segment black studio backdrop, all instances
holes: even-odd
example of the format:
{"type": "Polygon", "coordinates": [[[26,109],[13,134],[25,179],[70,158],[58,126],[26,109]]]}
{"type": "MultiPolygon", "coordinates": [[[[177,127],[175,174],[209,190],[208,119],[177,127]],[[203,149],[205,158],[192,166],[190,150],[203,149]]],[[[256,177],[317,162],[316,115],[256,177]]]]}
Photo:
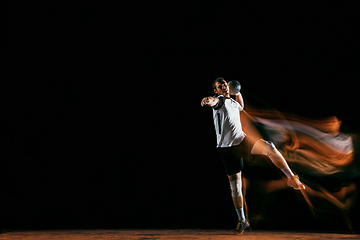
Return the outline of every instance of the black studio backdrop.
{"type": "MultiPolygon", "coordinates": [[[[5,23],[3,27],[5,43],[2,48],[2,64],[6,69],[4,77],[5,95],[2,120],[3,142],[0,180],[1,192],[0,228],[114,228],[211,227],[232,228],[236,217],[231,201],[227,179],[217,153],[211,111],[200,107],[201,98],[212,94],[211,81],[218,76],[241,81],[243,97],[256,107],[269,107],[303,116],[316,118],[336,115],[343,121],[344,131],[358,132],[356,78],[359,74],[356,59],[356,21],[354,9],[349,3],[339,3],[332,5],[296,3],[260,3],[212,4],[173,2],[165,5],[142,1],[129,5],[92,2],[86,1],[30,3],[7,1],[4,8],[5,23]]],[[[296,196],[287,190],[289,200],[301,205],[292,214],[314,221],[296,196]]],[[[272,227],[295,228],[288,224],[270,225],[272,227]]],[[[279,217],[281,224],[287,221],[279,217]]]]}

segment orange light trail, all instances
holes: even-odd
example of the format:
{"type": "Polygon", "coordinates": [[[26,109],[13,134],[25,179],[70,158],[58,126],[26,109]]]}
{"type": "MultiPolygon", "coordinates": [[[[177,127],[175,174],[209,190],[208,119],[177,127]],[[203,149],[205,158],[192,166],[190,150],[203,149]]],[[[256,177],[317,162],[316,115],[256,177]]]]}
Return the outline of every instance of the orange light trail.
{"type": "MultiPolygon", "coordinates": [[[[351,165],[354,163],[354,149],[352,136],[340,133],[341,120],[334,116],[318,120],[300,117],[292,114],[283,113],[275,110],[259,110],[247,105],[246,110],[241,112],[241,119],[244,132],[254,141],[266,137],[275,144],[286,160],[293,171],[299,174],[301,181],[306,185],[306,189],[299,191],[315,218],[318,214],[326,211],[325,207],[312,204],[313,199],[322,199],[330,203],[336,208],[340,210],[344,222],[351,230],[351,223],[348,214],[351,208],[355,203],[357,187],[356,184],[347,179],[351,183],[344,184],[334,191],[323,186],[314,179],[321,178],[330,178],[336,174],[340,175],[346,173],[354,178],[360,176],[351,165]]],[[[287,189],[286,178],[279,180],[273,180],[262,183],[267,193],[287,189]]],[[[249,185],[249,180],[244,178],[244,191],[249,185]]],[[[263,164],[252,160],[249,165],[261,165],[263,164]]]]}

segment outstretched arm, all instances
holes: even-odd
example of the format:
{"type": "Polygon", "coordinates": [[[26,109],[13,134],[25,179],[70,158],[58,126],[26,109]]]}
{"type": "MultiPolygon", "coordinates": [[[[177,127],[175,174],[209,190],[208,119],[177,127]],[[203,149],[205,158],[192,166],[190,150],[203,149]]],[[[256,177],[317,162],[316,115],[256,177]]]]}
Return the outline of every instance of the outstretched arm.
{"type": "Polygon", "coordinates": [[[206,97],[202,99],[201,104],[202,108],[204,106],[214,107],[219,101],[219,99],[214,97],[208,96],[210,97],[206,97]]]}

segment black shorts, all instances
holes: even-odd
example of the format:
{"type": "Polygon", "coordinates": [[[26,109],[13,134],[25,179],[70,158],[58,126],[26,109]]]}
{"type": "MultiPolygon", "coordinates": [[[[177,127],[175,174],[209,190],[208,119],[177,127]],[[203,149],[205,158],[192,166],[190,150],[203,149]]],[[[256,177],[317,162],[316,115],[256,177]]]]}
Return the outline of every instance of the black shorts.
{"type": "Polygon", "coordinates": [[[226,173],[228,176],[231,175],[235,174],[243,170],[243,159],[250,160],[251,156],[251,151],[254,144],[254,142],[249,139],[249,138],[245,136],[244,140],[238,145],[230,147],[218,148],[221,156],[226,173]]]}

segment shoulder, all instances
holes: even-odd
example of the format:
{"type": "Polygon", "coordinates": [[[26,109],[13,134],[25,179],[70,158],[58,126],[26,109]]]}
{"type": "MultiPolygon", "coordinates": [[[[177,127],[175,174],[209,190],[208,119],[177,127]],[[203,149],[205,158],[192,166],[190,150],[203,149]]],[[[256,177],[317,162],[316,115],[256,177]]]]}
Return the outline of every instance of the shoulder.
{"type": "Polygon", "coordinates": [[[231,97],[231,101],[234,107],[235,106],[237,109],[238,107],[241,112],[243,110],[243,108],[239,102],[232,98],[231,97]]]}
{"type": "Polygon", "coordinates": [[[237,101],[235,99],[231,99],[236,105],[241,106],[241,104],[237,101]]]}
{"type": "Polygon", "coordinates": [[[225,97],[222,95],[217,95],[213,96],[215,97],[219,100],[217,104],[213,107],[214,110],[218,110],[219,109],[223,106],[225,101],[225,97]]]}

